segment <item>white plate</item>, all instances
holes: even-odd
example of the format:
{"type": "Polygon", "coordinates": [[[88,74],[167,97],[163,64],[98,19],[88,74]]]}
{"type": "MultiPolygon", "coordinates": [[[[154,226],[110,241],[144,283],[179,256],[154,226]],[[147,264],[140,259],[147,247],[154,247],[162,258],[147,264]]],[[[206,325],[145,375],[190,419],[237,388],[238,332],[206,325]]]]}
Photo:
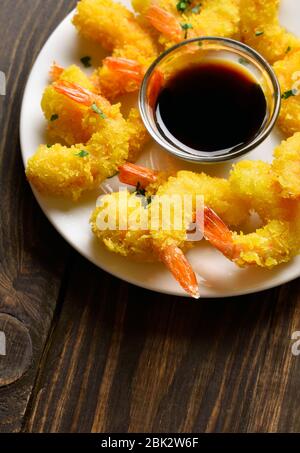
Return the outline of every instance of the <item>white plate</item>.
{"type": "MultiPolygon", "coordinates": [[[[36,198],[47,217],[63,237],[80,253],[96,265],[108,272],[124,280],[147,289],[174,295],[186,295],[162,264],[135,263],[107,251],[96,241],[90,230],[89,219],[97,198],[101,191],[87,195],[76,204],[63,200],[42,196],[33,189],[36,198]]],[[[57,28],[47,41],[35,63],[27,83],[22,105],[20,131],[22,154],[25,165],[40,143],[46,143],[44,133],[46,124],[40,106],[40,102],[44,88],[49,82],[48,75],[49,67],[54,60],[65,66],[75,63],[79,64],[82,56],[91,55],[94,62],[100,63],[99,48],[88,43],[79,38],[75,29],[71,23],[71,13],[57,28]]],[[[300,256],[288,264],[280,266],[271,271],[260,269],[240,269],[203,241],[200,245],[188,253],[188,257],[199,277],[202,297],[221,297],[251,293],[279,285],[300,276],[300,256]]],[[[138,162],[156,168],[191,168],[201,171],[203,167],[189,165],[168,155],[152,142],[144,151],[138,162]]],[[[293,0],[283,0],[280,14],[282,23],[289,29],[300,36],[300,3],[293,0]]],[[[281,139],[280,133],[274,130],[270,137],[262,144],[248,155],[248,159],[260,159],[268,161],[272,160],[272,151],[281,139]]],[[[205,166],[204,170],[213,175],[223,176],[228,175],[229,163],[215,167],[205,166]]],[[[117,183],[113,179],[103,186],[105,190],[117,183]]],[[[121,0],[129,8],[130,0],[121,0]]]]}

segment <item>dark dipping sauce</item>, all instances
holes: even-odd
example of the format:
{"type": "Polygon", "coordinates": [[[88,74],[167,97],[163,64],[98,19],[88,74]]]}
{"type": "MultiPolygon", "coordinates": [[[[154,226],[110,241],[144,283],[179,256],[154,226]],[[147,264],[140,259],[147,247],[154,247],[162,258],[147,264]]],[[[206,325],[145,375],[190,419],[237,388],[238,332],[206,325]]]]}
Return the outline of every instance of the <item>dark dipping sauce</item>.
{"type": "Polygon", "coordinates": [[[203,152],[217,155],[225,152],[229,153],[235,148],[245,144],[253,139],[258,133],[266,119],[267,107],[265,96],[261,87],[249,72],[238,64],[216,60],[212,60],[182,70],[175,74],[165,85],[158,96],[155,111],[155,121],[161,133],[170,143],[174,143],[174,138],[178,145],[182,144],[194,151],[203,152]]]}

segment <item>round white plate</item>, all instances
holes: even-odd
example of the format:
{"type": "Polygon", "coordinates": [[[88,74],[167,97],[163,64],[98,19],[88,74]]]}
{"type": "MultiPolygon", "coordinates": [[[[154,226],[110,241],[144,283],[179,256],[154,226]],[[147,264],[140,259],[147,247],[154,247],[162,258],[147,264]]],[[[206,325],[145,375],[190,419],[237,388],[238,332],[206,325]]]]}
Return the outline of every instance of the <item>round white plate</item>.
{"type": "MultiPolygon", "coordinates": [[[[76,250],[100,268],[124,280],[147,289],[174,295],[186,295],[162,264],[136,263],[107,251],[99,244],[90,231],[89,218],[99,194],[117,187],[117,178],[112,178],[97,191],[89,194],[75,204],[68,201],[42,196],[33,189],[35,195],[45,214],[58,231],[76,250]]],[[[80,65],[80,58],[91,54],[94,64],[100,64],[104,54],[100,54],[98,47],[82,40],[71,23],[73,13],[64,19],[47,41],[35,63],[28,80],[24,95],[21,114],[20,132],[22,153],[24,165],[40,143],[46,143],[45,134],[46,124],[40,106],[40,102],[44,88],[49,83],[48,72],[53,60],[64,66],[75,63],[80,65]]],[[[251,293],[279,285],[300,276],[300,256],[288,264],[280,266],[271,271],[255,268],[241,269],[225,258],[208,244],[203,241],[196,248],[188,252],[188,258],[198,276],[202,297],[221,297],[251,293]]],[[[152,142],[144,151],[138,162],[144,165],[159,169],[172,168],[189,168],[198,171],[204,170],[212,175],[227,176],[231,164],[223,164],[216,166],[192,166],[170,156],[152,142]]],[[[282,24],[300,37],[300,3],[293,0],[282,0],[280,15],[282,24]]],[[[274,130],[267,140],[246,157],[250,159],[272,160],[272,149],[282,140],[279,131],[274,130]]],[[[136,101],[132,96],[125,98],[125,105],[136,101]]],[[[129,8],[130,0],[120,0],[129,8]]]]}

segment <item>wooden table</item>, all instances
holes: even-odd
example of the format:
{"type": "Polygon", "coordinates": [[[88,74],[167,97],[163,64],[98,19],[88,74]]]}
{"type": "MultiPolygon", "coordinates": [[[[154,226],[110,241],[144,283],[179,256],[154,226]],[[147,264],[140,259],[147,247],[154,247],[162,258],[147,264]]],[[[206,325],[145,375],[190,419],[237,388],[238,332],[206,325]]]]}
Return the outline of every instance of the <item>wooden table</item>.
{"type": "Polygon", "coordinates": [[[61,432],[207,432],[300,431],[300,358],[292,354],[292,333],[300,328],[300,281],[295,281],[279,288],[243,297],[194,302],[151,292],[129,285],[103,272],[84,259],[68,246],[48,222],[38,206],[26,181],[20,153],[18,129],[20,106],[25,82],[37,54],[51,32],[75,4],[75,0],[0,0],[0,68],[7,76],[7,96],[0,96],[1,159],[0,170],[1,207],[0,212],[0,331],[4,331],[12,348],[5,356],[0,356],[0,431],[61,432]]]}

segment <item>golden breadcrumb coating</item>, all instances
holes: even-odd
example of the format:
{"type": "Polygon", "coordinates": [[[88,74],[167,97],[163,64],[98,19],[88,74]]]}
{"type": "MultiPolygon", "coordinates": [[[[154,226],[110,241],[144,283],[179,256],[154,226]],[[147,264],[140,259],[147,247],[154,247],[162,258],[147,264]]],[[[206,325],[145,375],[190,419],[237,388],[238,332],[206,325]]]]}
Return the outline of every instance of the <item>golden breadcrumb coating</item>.
{"type": "Polygon", "coordinates": [[[274,171],[281,188],[281,193],[283,197],[295,199],[300,199],[300,131],[285,141],[284,141],[275,149],[274,154],[275,158],[273,164],[274,171]]]}
{"type": "Polygon", "coordinates": [[[132,108],[129,113],[127,120],[127,127],[130,138],[129,139],[129,152],[127,160],[130,162],[135,162],[137,158],[145,144],[149,142],[150,137],[143,123],[138,110],[136,108],[132,108]]]}
{"type": "Polygon", "coordinates": [[[300,132],[300,49],[298,50],[289,52],[284,59],[276,62],[273,67],[279,81],[283,98],[282,99],[281,108],[278,121],[278,124],[281,129],[287,136],[291,136],[296,132],[300,132]],[[294,86],[295,92],[291,93],[294,86]]]}
{"type": "Polygon", "coordinates": [[[162,29],[159,39],[160,44],[167,48],[173,45],[178,41],[198,36],[217,36],[239,38],[239,29],[240,19],[239,4],[240,0],[204,0],[196,4],[189,5],[184,11],[178,11],[177,6],[178,2],[171,0],[158,0],[154,2],[150,0],[133,0],[132,3],[135,10],[143,15],[148,15],[147,11],[152,4],[157,5],[165,11],[173,15],[178,24],[182,26],[181,32],[179,27],[179,32],[180,36],[175,41],[168,36],[168,24],[166,24],[166,34],[162,29]],[[188,23],[188,28],[183,27],[188,23]]]}
{"type": "Polygon", "coordinates": [[[104,244],[110,251],[118,254],[143,261],[153,261],[153,248],[152,239],[149,230],[133,230],[129,228],[125,230],[118,229],[120,223],[126,221],[130,222],[130,218],[134,216],[135,211],[139,209],[141,205],[141,198],[136,196],[136,193],[122,192],[123,197],[120,203],[120,192],[113,193],[108,195],[104,195],[101,200],[101,205],[97,207],[93,212],[90,220],[92,231],[104,244]],[[106,229],[100,229],[98,223],[98,215],[106,216],[109,209],[114,209],[112,201],[117,207],[116,230],[106,229]],[[122,207],[122,203],[126,203],[126,209],[122,207]]]}
{"type": "MultiPolygon", "coordinates": [[[[48,131],[50,142],[58,141],[68,145],[73,145],[77,143],[85,143],[90,139],[92,134],[98,130],[101,126],[102,120],[90,107],[75,101],[56,91],[52,84],[45,89],[41,103],[42,109],[48,122],[48,131]]],[[[56,83],[61,80],[77,84],[93,93],[95,88],[89,79],[78,66],[73,65],[64,70],[61,74],[56,83]]],[[[120,103],[113,106],[103,97],[97,97],[97,104],[107,116],[114,118],[121,116],[120,111],[120,103]]]]}
{"type": "Polygon", "coordinates": [[[103,180],[115,174],[120,166],[126,161],[129,151],[129,140],[130,136],[126,125],[126,121],[122,118],[114,119],[107,118],[104,122],[100,132],[95,133],[86,145],[76,145],[69,148],[59,144],[54,145],[49,148],[45,145],[41,145],[36,152],[29,160],[27,164],[26,173],[28,179],[40,192],[52,195],[68,197],[77,200],[84,191],[97,188],[103,180]]]}
{"type": "MultiPolygon", "coordinates": [[[[100,44],[105,49],[112,53],[112,57],[119,57],[135,61],[146,69],[156,57],[158,54],[158,48],[153,38],[141,22],[136,20],[134,14],[124,6],[111,0],[81,0],[77,6],[77,11],[73,21],[80,34],[86,38],[100,44]]],[[[120,94],[137,90],[138,86],[137,81],[126,79],[119,74],[117,74],[105,65],[98,69],[94,76],[98,81],[101,91],[105,97],[112,99],[120,94]]]]}
{"type": "Polygon", "coordinates": [[[300,40],[295,36],[280,25],[278,16],[279,6],[279,0],[240,0],[241,28],[241,33],[243,41],[252,47],[262,54],[271,64],[278,60],[284,58],[287,52],[300,48],[300,40]]]}

